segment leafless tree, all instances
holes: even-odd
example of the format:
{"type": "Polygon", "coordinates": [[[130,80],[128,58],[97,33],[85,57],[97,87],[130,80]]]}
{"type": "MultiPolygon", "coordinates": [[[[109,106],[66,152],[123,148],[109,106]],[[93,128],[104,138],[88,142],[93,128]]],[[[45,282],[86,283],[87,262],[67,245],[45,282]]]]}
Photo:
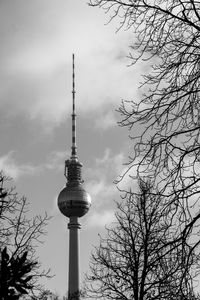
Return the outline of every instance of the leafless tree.
{"type": "Polygon", "coordinates": [[[41,265],[37,256],[36,250],[38,243],[42,243],[42,238],[45,234],[45,229],[50,218],[48,217],[46,213],[42,216],[40,215],[32,216],[29,211],[29,205],[25,197],[20,198],[13,187],[10,187],[10,183],[11,179],[7,177],[2,173],[0,173],[0,252],[3,252],[6,246],[8,253],[9,257],[9,261],[16,261],[20,257],[24,257],[26,252],[26,261],[30,263],[33,267],[32,266],[31,280],[30,285],[33,286],[32,292],[42,288],[39,283],[39,279],[42,277],[50,277],[50,270],[41,270],[41,265]]]}
{"type": "MultiPolygon", "coordinates": [[[[200,217],[199,208],[200,180],[200,112],[199,104],[200,84],[200,1],[187,0],[91,0],[90,5],[103,7],[110,16],[110,20],[117,17],[119,21],[119,29],[123,27],[133,32],[135,39],[131,47],[129,56],[131,65],[143,61],[152,66],[149,72],[144,74],[141,90],[141,98],[133,101],[123,101],[119,109],[121,116],[120,125],[129,128],[131,132],[130,137],[133,143],[134,148],[131,154],[127,169],[127,173],[137,167],[137,176],[149,176],[165,199],[165,206],[173,206],[176,212],[174,216],[182,222],[179,238],[183,238],[189,233],[193,232],[193,237],[190,241],[191,251],[197,251],[199,244],[199,221],[200,217]],[[180,208],[187,207],[186,212],[180,208]]],[[[127,174],[125,173],[121,179],[127,174]]]]}
{"type": "Polygon", "coordinates": [[[136,194],[127,193],[122,201],[117,204],[116,220],[112,225],[107,228],[107,234],[105,238],[100,237],[100,245],[93,251],[90,267],[90,272],[86,279],[87,283],[86,293],[90,299],[139,300],[149,299],[170,300],[197,299],[197,295],[194,294],[194,280],[198,272],[198,266],[197,262],[199,257],[195,256],[187,242],[189,238],[189,235],[186,240],[177,238],[181,230],[179,220],[172,218],[174,211],[173,207],[166,209],[164,199],[156,192],[154,197],[151,184],[140,181],[140,191],[136,194]]]}

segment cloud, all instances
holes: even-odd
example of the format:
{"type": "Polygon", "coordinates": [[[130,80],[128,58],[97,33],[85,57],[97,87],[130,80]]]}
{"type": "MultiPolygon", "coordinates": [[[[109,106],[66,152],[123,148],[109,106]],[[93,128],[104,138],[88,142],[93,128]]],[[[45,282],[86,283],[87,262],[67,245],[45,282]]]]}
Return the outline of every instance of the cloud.
{"type": "MultiPolygon", "coordinates": [[[[74,50],[76,54],[76,72],[77,106],[81,114],[89,114],[93,111],[97,111],[110,103],[117,106],[122,98],[136,98],[136,78],[135,74],[139,74],[140,70],[126,67],[128,61],[126,57],[130,38],[129,33],[123,31],[115,36],[113,25],[103,26],[104,17],[82,3],[77,4],[72,1],[59,1],[59,6],[52,1],[48,2],[34,1],[34,5],[23,1],[11,10],[10,5],[2,5],[1,15],[5,23],[1,27],[5,30],[4,35],[4,50],[1,56],[0,67],[1,80],[0,99],[0,109],[9,111],[9,115],[22,115],[36,122],[42,122],[41,128],[48,133],[61,123],[66,115],[71,112],[71,55],[74,50]],[[81,9],[77,9],[77,5],[81,5],[81,9]],[[8,14],[10,18],[3,16],[8,14]],[[10,22],[12,18],[12,28],[10,22]]],[[[114,113],[110,113],[96,121],[96,126],[104,130],[114,125],[115,121],[114,113]]]]}
{"type": "Polygon", "coordinates": [[[8,176],[9,176],[14,179],[18,179],[20,177],[26,175],[34,175],[39,173],[40,171],[41,173],[41,169],[39,166],[35,166],[31,164],[17,164],[17,163],[14,157],[14,151],[10,151],[9,153],[5,155],[0,157],[0,170],[1,170],[8,176]]]}
{"type": "Polygon", "coordinates": [[[111,150],[107,148],[104,153],[102,157],[96,158],[94,164],[92,168],[87,168],[84,173],[87,174],[86,189],[90,194],[92,198],[92,205],[94,211],[100,210],[104,210],[106,206],[108,208],[113,205],[113,200],[117,198],[119,194],[115,184],[114,185],[114,181],[119,173],[122,165],[122,161],[124,157],[122,153],[118,153],[114,155],[111,150]]]}
{"type": "MultiPolygon", "coordinates": [[[[1,72],[1,81],[4,85],[0,92],[0,101],[1,109],[9,109],[9,115],[21,115],[26,116],[32,120],[41,122],[44,126],[42,126],[43,130],[52,129],[60,124],[71,111],[71,53],[64,61],[57,63],[46,71],[41,71],[36,74],[34,70],[28,71],[23,69],[21,62],[17,62],[21,68],[14,67],[15,71],[8,70],[4,73],[1,72]]],[[[87,53],[77,61],[76,82],[76,96],[77,108],[80,114],[89,114],[94,111],[97,112],[110,104],[113,109],[118,107],[122,98],[136,97],[136,91],[133,84],[130,82],[133,77],[132,69],[128,69],[123,61],[116,59],[111,56],[109,62],[107,57],[109,53],[98,53],[98,62],[94,60],[93,53],[90,58],[88,53],[87,53]]],[[[111,111],[106,114],[99,117],[96,121],[96,127],[104,130],[116,124],[116,117],[111,111]]],[[[31,57],[28,60],[35,66],[31,57]]],[[[44,53],[45,61],[52,60],[47,58],[44,53]]],[[[117,48],[114,42],[113,48],[117,48]]],[[[39,60],[43,60],[42,55],[39,60]]]]}
{"type": "Polygon", "coordinates": [[[133,167],[128,171],[122,180],[116,186],[113,182],[119,175],[123,175],[127,170],[127,166],[123,166],[123,162],[125,161],[125,156],[122,152],[113,154],[112,149],[107,148],[104,153],[102,157],[96,157],[94,167],[92,172],[85,171],[91,178],[87,183],[87,188],[92,198],[92,208],[91,206],[92,213],[88,217],[90,227],[103,227],[107,224],[111,223],[115,220],[114,213],[116,208],[114,200],[119,201],[121,193],[117,188],[118,187],[126,191],[133,190],[137,188],[137,180],[133,180],[131,177],[132,175],[136,175],[136,171],[133,167]]]}
{"type": "Polygon", "coordinates": [[[115,197],[117,192],[115,185],[111,183],[109,185],[109,181],[107,184],[106,181],[103,179],[99,181],[96,180],[92,180],[87,183],[86,188],[89,192],[91,196],[94,209],[100,209],[105,208],[105,205],[109,206],[109,204],[111,204],[115,197]]]}
{"type": "Polygon", "coordinates": [[[97,212],[97,211],[90,214],[88,218],[88,222],[87,224],[91,227],[105,227],[107,225],[111,224],[115,219],[115,215],[113,210],[104,210],[106,211],[97,212]]]}
{"type": "Polygon", "coordinates": [[[38,165],[34,165],[30,163],[21,163],[17,162],[16,156],[16,152],[15,151],[11,151],[6,154],[0,157],[0,170],[4,171],[5,174],[13,178],[14,179],[18,179],[18,178],[26,175],[31,176],[37,175],[48,170],[53,170],[54,172],[58,171],[62,171],[64,168],[64,162],[66,157],[68,153],[60,151],[52,151],[47,157],[47,161],[42,164],[38,165]]]}
{"type": "Polygon", "coordinates": [[[106,164],[111,163],[110,154],[111,154],[111,150],[108,148],[106,148],[104,152],[103,157],[99,158],[97,158],[96,157],[95,162],[97,166],[103,166],[104,168],[104,165],[108,165],[106,164]]]}
{"type": "Polygon", "coordinates": [[[107,130],[108,129],[116,126],[117,122],[116,116],[115,115],[113,111],[110,111],[105,114],[104,114],[95,120],[95,124],[96,128],[103,130],[107,130]]]}
{"type": "Polygon", "coordinates": [[[122,165],[125,158],[124,159],[124,155],[122,152],[116,153],[115,154],[108,148],[106,148],[104,152],[102,157],[95,158],[94,164],[92,168],[88,168],[85,170],[85,174],[87,174],[87,184],[92,191],[94,191],[95,196],[96,195],[101,193],[103,189],[109,194],[114,191],[112,190],[117,188],[116,187],[113,182],[121,172],[123,167],[122,165]]]}
{"type": "Polygon", "coordinates": [[[103,156],[96,158],[93,168],[86,170],[87,177],[87,190],[90,191],[95,203],[95,209],[103,209],[110,204],[112,205],[113,201],[119,199],[120,195],[120,191],[128,191],[137,189],[137,166],[133,166],[125,164],[127,161],[126,154],[122,152],[116,153],[114,154],[111,149],[107,148],[104,152],[103,156]]]}
{"type": "Polygon", "coordinates": [[[67,157],[70,157],[70,154],[68,152],[64,151],[53,151],[48,155],[47,160],[43,167],[47,169],[57,171],[55,170],[60,171],[64,169],[64,163],[67,157]]]}
{"type": "Polygon", "coordinates": [[[118,173],[122,166],[121,164],[124,158],[124,154],[120,153],[113,154],[111,150],[107,148],[104,153],[102,157],[96,158],[94,164],[93,168],[86,170],[87,177],[85,188],[90,193],[92,200],[92,204],[91,209],[92,213],[88,215],[89,221],[88,221],[90,226],[104,227],[107,224],[111,223],[114,219],[114,213],[115,207],[114,200],[119,199],[119,192],[116,187],[113,181],[119,173],[118,173]]]}
{"type": "Polygon", "coordinates": [[[124,155],[122,152],[116,153],[114,154],[112,150],[108,148],[106,148],[102,157],[98,158],[95,159],[95,163],[99,171],[102,172],[103,177],[106,176],[106,177],[110,174],[112,174],[113,178],[113,180],[115,179],[118,174],[119,176],[119,172],[121,172],[122,166],[125,159],[124,155]]]}

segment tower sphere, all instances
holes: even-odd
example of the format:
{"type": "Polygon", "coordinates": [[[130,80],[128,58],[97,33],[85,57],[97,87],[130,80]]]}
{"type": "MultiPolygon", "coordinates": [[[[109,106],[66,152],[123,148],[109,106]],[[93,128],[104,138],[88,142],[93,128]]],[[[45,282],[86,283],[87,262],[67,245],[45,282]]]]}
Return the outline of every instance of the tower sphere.
{"type": "Polygon", "coordinates": [[[61,191],[58,197],[58,206],[61,212],[67,217],[81,217],[87,213],[91,205],[91,198],[89,194],[85,191],[81,184],[75,185],[69,185],[67,184],[65,188],[61,191]]]}

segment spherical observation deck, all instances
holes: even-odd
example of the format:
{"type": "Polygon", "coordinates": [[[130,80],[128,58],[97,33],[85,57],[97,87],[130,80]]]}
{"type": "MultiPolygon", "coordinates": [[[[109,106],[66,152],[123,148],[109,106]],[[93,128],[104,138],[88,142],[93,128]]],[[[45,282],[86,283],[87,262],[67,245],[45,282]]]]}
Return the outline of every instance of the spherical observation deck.
{"type": "Polygon", "coordinates": [[[61,191],[58,197],[58,206],[61,212],[67,217],[81,217],[87,213],[91,205],[91,198],[89,194],[85,191],[81,184],[75,185],[67,184],[65,188],[61,191]]]}

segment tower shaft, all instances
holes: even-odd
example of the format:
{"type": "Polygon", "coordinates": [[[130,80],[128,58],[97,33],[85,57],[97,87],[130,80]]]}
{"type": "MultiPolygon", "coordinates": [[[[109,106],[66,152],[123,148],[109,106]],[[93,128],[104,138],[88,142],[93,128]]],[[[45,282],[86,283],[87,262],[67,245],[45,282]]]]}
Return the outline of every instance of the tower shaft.
{"type": "Polygon", "coordinates": [[[79,275],[79,230],[81,227],[79,223],[78,222],[78,218],[76,217],[70,217],[70,221],[68,225],[69,233],[69,268],[68,289],[68,299],[73,300],[80,300],[80,296],[79,275]]]}

